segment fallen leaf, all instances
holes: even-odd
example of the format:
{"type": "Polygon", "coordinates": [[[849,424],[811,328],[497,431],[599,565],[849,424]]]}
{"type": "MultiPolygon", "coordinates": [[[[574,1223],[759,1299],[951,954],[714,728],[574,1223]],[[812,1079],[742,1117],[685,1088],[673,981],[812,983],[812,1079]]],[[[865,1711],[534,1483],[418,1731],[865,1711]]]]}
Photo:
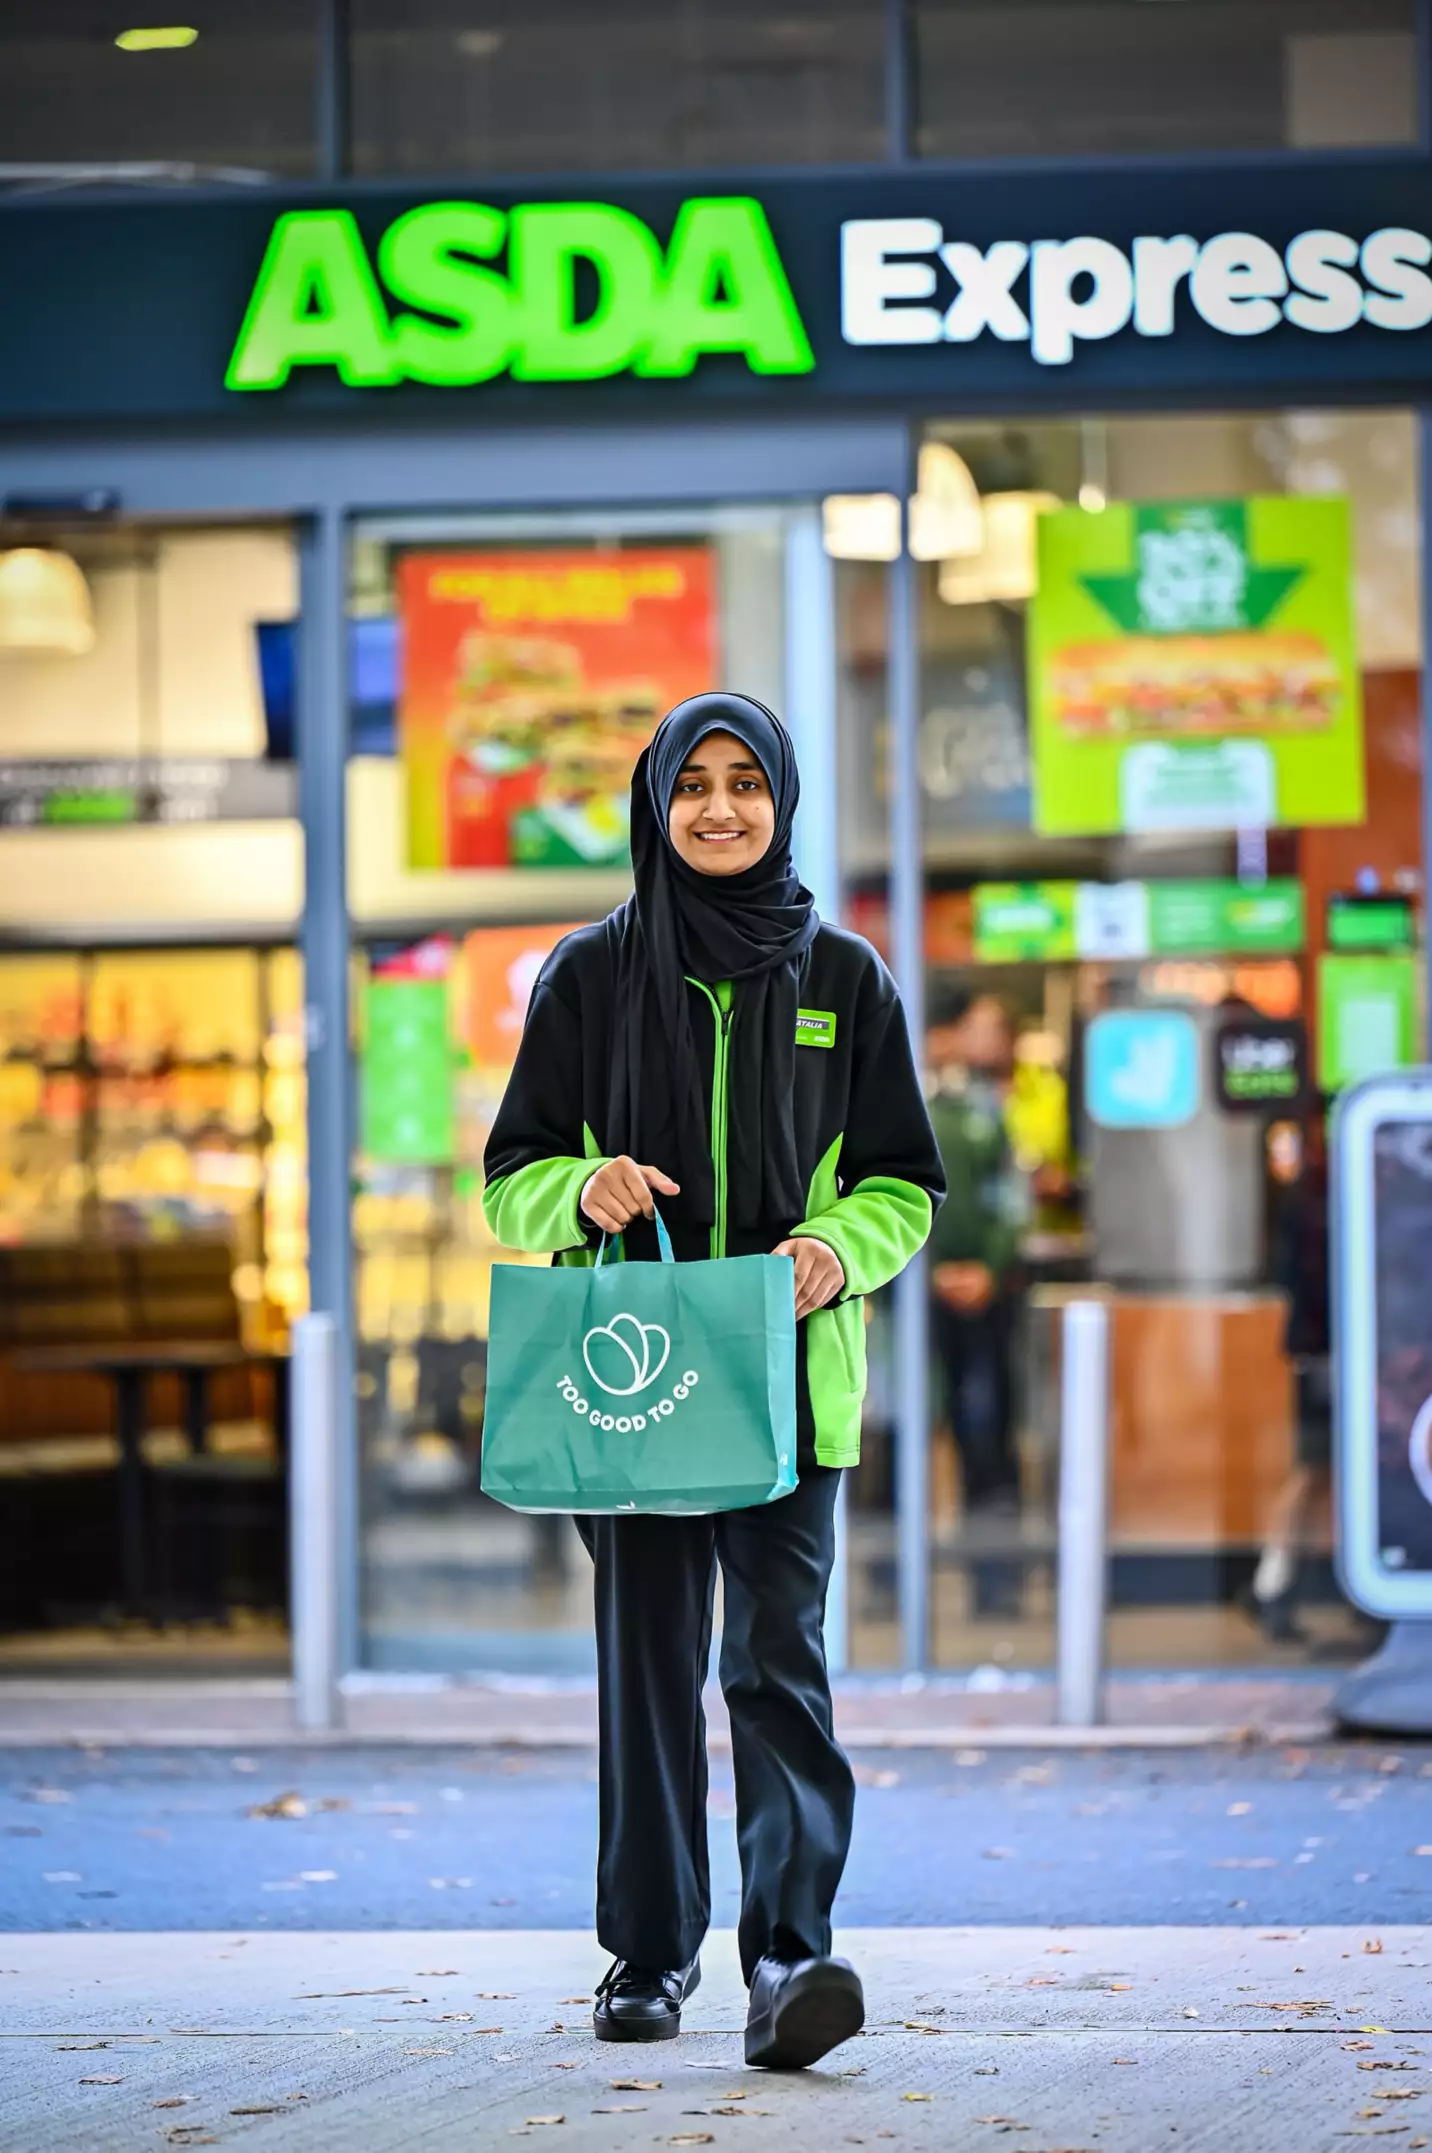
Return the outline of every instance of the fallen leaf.
{"type": "Polygon", "coordinates": [[[83,2085],[118,2085],[127,2082],[123,2076],[111,2074],[96,2075],[83,2077],[77,2082],[83,2085]]]}
{"type": "MultiPolygon", "coordinates": [[[[1399,2063],[1388,2060],[1361,2061],[1356,2068],[1363,2071],[1413,2071],[1419,2067],[1410,2063],[1399,2063]]],[[[1370,2048],[1372,2044],[1368,2043],[1344,2044],[1345,2047],[1370,2048]]]]}
{"type": "Polygon", "coordinates": [[[438,1969],[418,1970],[416,1978],[445,1978],[457,1976],[459,1969],[438,1969]]]}
{"type": "Polygon", "coordinates": [[[598,2115],[609,2115],[646,2112],[645,2104],[629,2104],[613,2104],[594,2108],[592,2113],[598,2115]]]}
{"type": "MultiPolygon", "coordinates": [[[[1340,2045],[1346,2051],[1358,2052],[1370,2050],[1373,2046],[1371,2042],[1364,2040],[1343,2041],[1340,2045]]],[[[1365,2068],[1369,2066],[1359,2066],[1365,2068]]]]}
{"type": "Polygon", "coordinates": [[[565,2124],[566,2118],[564,2114],[530,2116],[524,2120],[529,2127],[546,2126],[555,2126],[565,2124]]]}
{"type": "Polygon", "coordinates": [[[1076,1947],[1052,1946],[1046,1948],[1045,1955],[1077,1955],[1076,1947]]]}
{"type": "Polygon", "coordinates": [[[322,2000],[343,1999],[362,1996],[407,1995],[410,1991],[405,1987],[385,1987],[369,1989],[351,1989],[334,1992],[301,1992],[294,2000],[322,2000]]]}
{"type": "Polygon", "coordinates": [[[611,2090],[620,2091],[651,2091],[662,2090],[662,2081],[641,2081],[633,2079],[609,2081],[611,2090]]]}
{"type": "Polygon", "coordinates": [[[716,2143],[714,2134],[702,2132],[682,2132],[670,2136],[666,2142],[672,2145],[703,2145],[716,2143]]]}
{"type": "Polygon", "coordinates": [[[189,2105],[195,2097],[191,2096],[180,2095],[165,2098],[152,2102],[151,2106],[156,2109],[162,2110],[179,2108],[185,2105],[189,2105]]]}
{"type": "Polygon", "coordinates": [[[515,1992],[476,1992],[480,2000],[514,2000],[515,1992]]]}
{"type": "Polygon", "coordinates": [[[249,2105],[232,2108],[229,2113],[234,2116],[253,2116],[286,2112],[282,2104],[267,2104],[265,2105],[249,2105]]]}
{"type": "Polygon", "coordinates": [[[938,2035],[943,2033],[946,2029],[932,2024],[908,2021],[904,2023],[905,2029],[924,2035],[938,2035]]]}
{"type": "Polygon", "coordinates": [[[466,2012],[452,2012],[439,2015],[433,2022],[437,2023],[456,2022],[466,2023],[471,2021],[473,2014],[466,2012]]]}
{"type": "Polygon", "coordinates": [[[1135,2066],[1137,2059],[1125,2058],[1114,2058],[1113,2063],[1117,2066],[1135,2066]]]}
{"type": "Polygon", "coordinates": [[[1199,2011],[1194,2007],[1185,2007],[1183,2011],[1182,2016],[1187,2019],[1197,2019],[1200,2015],[1199,2011]]]}
{"type": "Polygon", "coordinates": [[[1372,1938],[1364,1941],[1362,1948],[1364,1955],[1382,1955],[1384,1948],[1381,1938],[1372,1938]]]}
{"type": "Polygon", "coordinates": [[[445,2057],[450,2056],[454,2053],[450,2048],[424,2047],[422,2048],[410,2048],[405,2051],[408,2056],[423,2057],[445,2057]]]}
{"type": "Polygon", "coordinates": [[[296,1790],[287,1790],[268,1802],[250,1806],[246,1811],[247,1817],[260,1819],[301,1819],[308,1815],[308,1805],[296,1790]]]}
{"type": "Polygon", "coordinates": [[[1129,1992],[1134,1984],[1128,1982],[1115,1981],[1108,1984],[1108,1993],[1129,1992]]]}
{"type": "Polygon", "coordinates": [[[85,2052],[106,2049],[110,2043],[106,2040],[94,2040],[59,2044],[58,2052],[85,2052]]]}
{"type": "Polygon", "coordinates": [[[580,2006],[591,2000],[587,1995],[577,1995],[557,2000],[560,2006],[580,2006]]]}
{"type": "Polygon", "coordinates": [[[917,2092],[908,2092],[903,2094],[901,2098],[906,2102],[915,2102],[926,2103],[933,2101],[933,2096],[927,2093],[917,2092]]]}

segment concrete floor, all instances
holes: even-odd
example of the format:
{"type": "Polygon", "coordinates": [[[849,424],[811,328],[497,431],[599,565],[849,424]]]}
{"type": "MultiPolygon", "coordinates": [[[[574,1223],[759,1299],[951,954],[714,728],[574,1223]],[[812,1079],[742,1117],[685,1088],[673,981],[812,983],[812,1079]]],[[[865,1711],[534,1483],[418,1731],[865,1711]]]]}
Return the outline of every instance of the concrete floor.
{"type": "Polygon", "coordinates": [[[1017,2146],[1021,2153],[1148,2153],[1159,2146],[1236,2153],[1338,2153],[1353,2138],[1376,2137],[1410,2153],[1432,2138],[1432,1930],[1321,1927],[1301,1930],[1141,1928],[853,1930],[839,1938],[867,1978],[868,2029],[816,2071],[786,2079],[745,2069],[740,2056],[744,2004],[729,1931],[709,1939],[703,1985],[680,2041],[646,2048],[596,2047],[585,2001],[602,1961],[586,1933],[13,1935],[0,1942],[0,2148],[15,2153],[131,2153],[141,2147],[223,2144],[264,2153],[409,2153],[422,2146],[495,2147],[525,2136],[575,2153],[621,2153],[650,2145],[812,2149],[889,2143],[932,2150],[1017,2146]]]}

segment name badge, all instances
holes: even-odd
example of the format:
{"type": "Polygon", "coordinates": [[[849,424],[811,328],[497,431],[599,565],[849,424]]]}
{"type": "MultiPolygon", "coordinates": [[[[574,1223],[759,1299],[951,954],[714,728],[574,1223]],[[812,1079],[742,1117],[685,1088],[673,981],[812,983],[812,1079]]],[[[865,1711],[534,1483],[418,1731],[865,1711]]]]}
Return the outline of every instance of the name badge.
{"type": "Polygon", "coordinates": [[[834,1046],[837,1020],[834,1012],[797,1009],[795,1045],[830,1049],[834,1046]]]}

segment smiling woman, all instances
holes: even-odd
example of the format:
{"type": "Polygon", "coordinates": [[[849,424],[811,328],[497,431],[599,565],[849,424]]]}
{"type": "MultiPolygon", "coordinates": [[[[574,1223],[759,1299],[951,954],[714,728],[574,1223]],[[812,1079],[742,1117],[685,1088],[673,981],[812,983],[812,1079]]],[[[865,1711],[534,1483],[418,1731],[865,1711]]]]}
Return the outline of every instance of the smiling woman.
{"type": "Polygon", "coordinates": [[[730,734],[715,732],[701,741],[679,774],[669,812],[669,837],[681,856],[702,873],[718,875],[736,873],[762,858],[770,846],[775,820],[775,805],[765,771],[747,746],[730,734]]]}

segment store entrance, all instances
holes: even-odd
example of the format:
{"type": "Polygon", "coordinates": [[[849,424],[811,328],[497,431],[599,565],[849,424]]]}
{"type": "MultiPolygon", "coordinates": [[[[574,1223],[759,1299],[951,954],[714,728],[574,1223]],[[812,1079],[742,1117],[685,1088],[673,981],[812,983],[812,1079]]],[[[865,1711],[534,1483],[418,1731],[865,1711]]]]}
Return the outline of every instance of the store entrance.
{"type": "Polygon", "coordinates": [[[0,526],[0,1367],[0,1672],[287,1668],[286,1373],[289,1324],[307,1305],[303,994],[295,940],[303,898],[291,722],[296,566],[286,527],[0,526]]]}

